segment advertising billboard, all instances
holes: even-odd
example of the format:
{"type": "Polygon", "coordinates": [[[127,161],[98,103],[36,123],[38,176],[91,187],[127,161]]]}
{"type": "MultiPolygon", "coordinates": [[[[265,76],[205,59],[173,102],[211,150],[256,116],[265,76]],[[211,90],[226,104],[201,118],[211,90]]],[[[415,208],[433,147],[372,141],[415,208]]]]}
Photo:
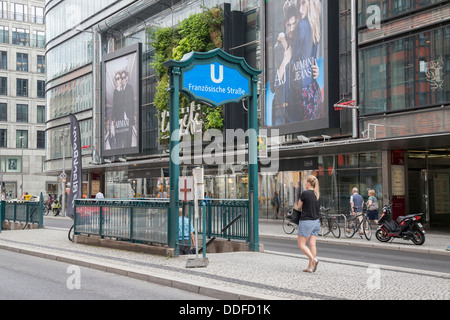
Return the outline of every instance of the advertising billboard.
{"type": "Polygon", "coordinates": [[[103,110],[102,114],[103,134],[103,156],[118,156],[130,154],[135,154],[140,152],[140,132],[139,128],[140,120],[140,98],[141,48],[141,44],[137,44],[132,46],[121,49],[104,56],[103,63],[103,110]]]}
{"type": "Polygon", "coordinates": [[[335,96],[331,97],[336,91],[334,87],[338,89],[339,83],[338,52],[338,14],[337,1],[319,0],[267,0],[266,6],[266,101],[264,119],[266,127],[279,129],[281,134],[288,134],[332,127],[335,121],[330,121],[330,105],[337,101],[335,96]],[[337,79],[331,79],[331,75],[337,79]]]}

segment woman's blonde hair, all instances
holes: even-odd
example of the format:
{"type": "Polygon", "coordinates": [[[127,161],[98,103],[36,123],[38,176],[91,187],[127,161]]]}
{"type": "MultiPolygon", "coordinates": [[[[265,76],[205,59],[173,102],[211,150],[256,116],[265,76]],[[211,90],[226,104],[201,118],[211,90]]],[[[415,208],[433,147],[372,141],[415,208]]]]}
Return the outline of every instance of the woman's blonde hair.
{"type": "Polygon", "coordinates": [[[311,175],[306,178],[306,182],[308,182],[314,189],[314,193],[317,199],[318,201],[320,197],[319,185],[319,182],[317,178],[315,176],[311,175]]]}
{"type": "Polygon", "coordinates": [[[371,189],[368,191],[369,196],[375,196],[376,192],[375,194],[375,190],[371,189]]]}
{"type": "MultiPolygon", "coordinates": [[[[305,0],[309,2],[308,8],[307,17],[308,20],[312,30],[312,35],[314,45],[315,44],[319,42],[321,38],[321,17],[322,5],[320,0],[305,0]]],[[[299,9],[299,2],[303,0],[297,0],[297,6],[299,9]]]]}

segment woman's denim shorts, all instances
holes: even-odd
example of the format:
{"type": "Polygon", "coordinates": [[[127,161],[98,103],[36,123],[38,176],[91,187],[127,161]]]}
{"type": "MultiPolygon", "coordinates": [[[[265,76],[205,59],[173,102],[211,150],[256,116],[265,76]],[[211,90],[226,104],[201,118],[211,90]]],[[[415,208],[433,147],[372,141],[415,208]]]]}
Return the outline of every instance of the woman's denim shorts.
{"type": "Polygon", "coordinates": [[[312,235],[317,236],[319,235],[320,227],[320,220],[300,220],[298,228],[298,234],[299,236],[308,238],[312,235]]]}

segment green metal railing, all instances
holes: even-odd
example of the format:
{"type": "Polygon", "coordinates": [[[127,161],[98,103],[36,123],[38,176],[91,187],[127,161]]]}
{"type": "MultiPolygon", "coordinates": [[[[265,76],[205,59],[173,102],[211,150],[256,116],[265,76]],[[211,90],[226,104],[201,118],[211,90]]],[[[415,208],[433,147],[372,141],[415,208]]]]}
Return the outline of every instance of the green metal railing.
{"type": "MultiPolygon", "coordinates": [[[[74,213],[74,233],[78,235],[82,234],[109,237],[132,242],[169,245],[169,212],[170,202],[166,200],[115,199],[90,199],[88,200],[76,200],[74,213]]],[[[199,201],[199,217],[196,224],[194,218],[194,202],[179,202],[178,208],[182,208],[183,214],[200,234],[204,234],[204,238],[221,238],[229,240],[238,240],[249,241],[249,202],[245,200],[231,200],[209,199],[207,200],[199,201]]],[[[178,228],[174,238],[179,239],[178,228]]],[[[180,230],[184,230],[183,224],[180,230]]],[[[180,223],[184,224],[183,218],[180,223]]]]}
{"type": "Polygon", "coordinates": [[[103,237],[110,237],[133,242],[146,242],[163,244],[167,244],[168,240],[167,235],[167,221],[169,205],[169,201],[135,200],[114,200],[103,199],[99,200],[78,200],[75,202],[74,227],[75,234],[80,234],[97,235],[103,237]]]}
{"type": "Polygon", "coordinates": [[[43,218],[43,197],[41,193],[40,202],[22,201],[0,201],[0,232],[2,227],[3,221],[7,220],[8,221],[29,223],[34,224],[38,224],[40,229],[44,227],[43,218]]]}

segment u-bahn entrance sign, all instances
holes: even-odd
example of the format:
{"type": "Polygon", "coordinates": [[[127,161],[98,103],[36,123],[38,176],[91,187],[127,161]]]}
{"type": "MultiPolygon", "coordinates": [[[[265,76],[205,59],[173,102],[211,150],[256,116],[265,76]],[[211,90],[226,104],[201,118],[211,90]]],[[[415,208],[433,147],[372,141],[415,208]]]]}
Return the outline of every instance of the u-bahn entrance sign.
{"type": "Polygon", "coordinates": [[[245,98],[249,98],[248,125],[249,142],[248,147],[249,169],[249,211],[250,215],[249,232],[249,246],[251,251],[259,251],[258,194],[258,160],[257,139],[258,135],[257,120],[257,87],[258,77],[262,71],[251,68],[243,58],[233,56],[220,49],[215,49],[206,53],[192,52],[187,54],[179,61],[171,60],[165,62],[170,78],[170,146],[171,153],[170,172],[170,196],[169,233],[169,245],[177,249],[178,217],[179,159],[179,93],[183,92],[192,100],[204,103],[213,107],[218,107],[224,104],[238,102],[245,98]]]}

